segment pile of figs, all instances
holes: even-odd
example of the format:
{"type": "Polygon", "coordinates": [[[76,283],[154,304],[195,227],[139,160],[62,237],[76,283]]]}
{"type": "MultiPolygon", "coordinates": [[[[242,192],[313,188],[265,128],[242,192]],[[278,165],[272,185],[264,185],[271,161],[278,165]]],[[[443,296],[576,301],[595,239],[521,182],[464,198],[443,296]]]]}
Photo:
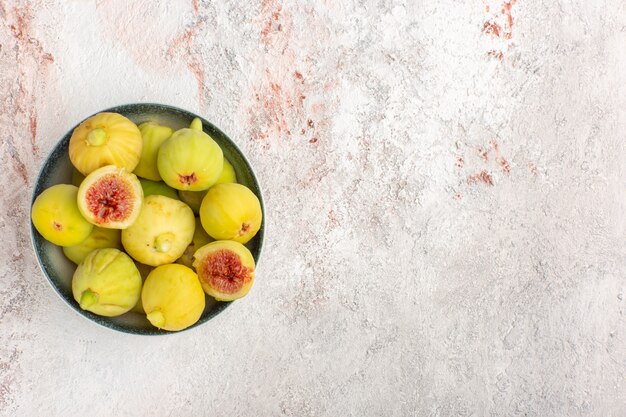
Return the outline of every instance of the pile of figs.
{"type": "Polygon", "coordinates": [[[138,125],[118,113],[99,113],[85,120],[73,131],[69,145],[69,155],[74,168],[71,184],[57,184],[43,191],[35,200],[32,207],[32,222],[39,233],[49,242],[61,246],[66,257],[77,265],[72,281],[72,295],[82,309],[98,315],[112,317],[132,311],[144,315],[152,325],[162,330],[179,331],[199,321],[205,307],[205,293],[219,301],[230,301],[246,296],[254,281],[255,261],[245,244],[257,234],[262,224],[262,209],[258,198],[249,188],[237,182],[236,172],[215,140],[204,131],[200,119],[194,119],[189,127],[174,131],[170,127],[151,122],[138,125]]]}

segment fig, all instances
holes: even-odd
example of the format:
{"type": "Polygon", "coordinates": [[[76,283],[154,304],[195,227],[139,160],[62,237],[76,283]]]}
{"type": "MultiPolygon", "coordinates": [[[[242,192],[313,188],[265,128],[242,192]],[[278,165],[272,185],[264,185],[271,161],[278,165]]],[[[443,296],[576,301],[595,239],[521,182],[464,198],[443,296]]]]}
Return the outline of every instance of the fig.
{"type": "Polygon", "coordinates": [[[202,287],[206,293],[219,301],[230,301],[244,297],[253,285],[255,266],[254,258],[248,249],[240,243],[228,240],[220,240],[208,244],[195,251],[193,265],[198,275],[202,287]]]}
{"type": "Polygon", "coordinates": [[[230,162],[224,157],[223,164],[223,168],[219,178],[216,182],[216,184],[223,183],[236,183],[237,179],[236,174],[234,168],[230,162]]]}
{"type": "Polygon", "coordinates": [[[102,228],[124,229],[130,226],[138,217],[142,207],[143,191],[140,183],[136,176],[123,168],[119,168],[113,165],[108,165],[94,171],[86,177],[79,188],[77,199],[80,211],[87,221],[102,228]]]}
{"type": "Polygon", "coordinates": [[[141,212],[133,225],[122,231],[122,243],[128,254],[136,260],[150,266],[156,266],[173,262],[181,256],[192,240],[195,226],[195,220],[192,210],[183,202],[159,195],[152,195],[145,198],[141,212]]]}
{"type": "Polygon", "coordinates": [[[78,171],[78,170],[74,168],[72,172],[71,182],[73,186],[79,187],[82,182],[85,178],[85,176],[78,171]]]}
{"type": "Polygon", "coordinates": [[[203,128],[202,121],[197,117],[192,120],[192,121],[189,128],[198,131],[203,131],[203,128]]]}
{"type": "Polygon", "coordinates": [[[162,144],[158,152],[157,163],[159,173],[164,182],[174,188],[180,190],[199,191],[207,189],[217,181],[223,169],[223,153],[218,144],[206,133],[202,129],[195,120],[191,124],[196,128],[184,128],[177,131],[162,144]]]}
{"type": "Polygon", "coordinates": [[[222,183],[210,188],[202,202],[199,214],[203,227],[210,236],[218,240],[232,240],[242,243],[246,243],[255,236],[261,226],[262,218],[262,209],[258,198],[252,191],[243,185],[235,183],[222,183]]]}
{"type": "Polygon", "coordinates": [[[121,231],[114,229],[108,229],[96,227],[94,226],[90,235],[84,240],[78,244],[73,246],[64,247],[63,251],[66,257],[76,264],[80,264],[87,256],[91,252],[96,249],[107,248],[115,248],[121,250],[123,249],[121,243],[121,231]]]}
{"type": "Polygon", "coordinates": [[[69,144],[69,154],[71,162],[80,173],[87,175],[99,168],[109,165],[114,165],[132,172],[138,164],[142,153],[143,141],[139,129],[131,120],[117,113],[98,113],[82,122],[73,132],[69,144]]]}
{"type": "Polygon", "coordinates": [[[200,213],[199,212],[202,201],[208,190],[200,191],[190,191],[178,190],[178,195],[181,201],[185,202],[192,210],[196,214],[200,213]]]}
{"type": "Polygon", "coordinates": [[[73,276],[72,283],[72,290],[74,298],[79,304],[82,309],[98,315],[111,317],[123,314],[130,310],[136,305],[141,293],[141,276],[131,258],[123,252],[113,247],[93,250],[78,266],[73,276]]]}
{"type": "Polygon", "coordinates": [[[143,307],[151,324],[158,328],[169,331],[176,331],[184,329],[196,323],[200,318],[205,307],[205,295],[195,272],[186,266],[177,264],[170,264],[157,267],[146,278],[141,295],[143,307]]]}
{"type": "MultiPolygon", "coordinates": [[[[137,268],[141,276],[143,283],[145,280],[149,274],[149,273],[155,268],[135,261],[135,265],[137,268]]],[[[137,304],[133,307],[131,311],[144,315],[145,315],[145,310],[144,312],[142,301],[140,296],[137,304]]]]}
{"type": "Polygon", "coordinates": [[[179,198],[177,191],[172,188],[168,186],[163,182],[158,182],[139,178],[141,185],[143,190],[144,196],[155,195],[161,195],[178,200],[179,198]]]}
{"type": "Polygon", "coordinates": [[[139,125],[139,129],[143,140],[143,148],[139,162],[134,171],[137,176],[154,181],[160,181],[161,177],[157,168],[157,161],[158,151],[163,142],[172,135],[173,131],[170,127],[157,124],[153,122],[146,122],[139,125]]]}
{"type": "Polygon", "coordinates": [[[59,246],[71,246],[76,245],[88,238],[94,226],[82,217],[77,204],[78,187],[67,184],[57,184],[43,191],[34,201],[31,214],[33,224],[38,232],[47,240],[59,246]]]}
{"type": "Polygon", "coordinates": [[[203,228],[199,219],[196,218],[195,228],[193,236],[192,241],[185,250],[183,254],[176,262],[192,268],[193,260],[193,256],[196,250],[205,245],[215,240],[209,236],[203,228]]]}

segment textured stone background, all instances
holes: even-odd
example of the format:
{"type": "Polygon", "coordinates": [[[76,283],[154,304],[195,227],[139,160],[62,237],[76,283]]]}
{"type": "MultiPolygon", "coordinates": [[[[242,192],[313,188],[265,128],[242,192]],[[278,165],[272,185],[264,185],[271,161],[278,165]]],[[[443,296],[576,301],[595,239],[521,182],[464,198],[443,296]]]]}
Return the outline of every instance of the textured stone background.
{"type": "Polygon", "coordinates": [[[621,0],[476,0],[160,1],[88,1],[0,0],[0,236],[0,411],[5,416],[193,416],[206,415],[277,416],[626,416],[626,257],[626,163],[626,4],[621,0]],[[255,288],[248,297],[202,327],[171,337],[147,338],[114,333],[81,319],[56,297],[36,265],[28,233],[30,192],[41,161],[66,130],[85,116],[112,105],[139,101],[165,102],[199,112],[229,133],[250,158],[264,186],[269,230],[255,288]]]}

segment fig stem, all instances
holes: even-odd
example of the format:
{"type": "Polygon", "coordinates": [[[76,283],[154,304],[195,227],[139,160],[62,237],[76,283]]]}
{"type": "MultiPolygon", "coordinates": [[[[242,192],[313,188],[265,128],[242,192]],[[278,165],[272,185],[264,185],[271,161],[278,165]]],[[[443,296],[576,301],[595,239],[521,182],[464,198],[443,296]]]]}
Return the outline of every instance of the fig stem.
{"type": "Polygon", "coordinates": [[[154,242],[156,250],[161,253],[165,253],[169,251],[171,247],[171,243],[174,238],[172,234],[168,232],[160,235],[155,238],[155,242],[154,242]]]}
{"type": "Polygon", "coordinates": [[[198,131],[202,131],[203,130],[202,125],[202,121],[198,118],[197,117],[193,119],[190,125],[190,129],[198,131]]]}
{"type": "Polygon", "coordinates": [[[82,293],[80,302],[80,306],[83,310],[87,310],[90,306],[94,305],[98,300],[98,294],[88,289],[89,290],[86,290],[82,293]]]}
{"type": "Polygon", "coordinates": [[[160,328],[164,326],[165,324],[165,318],[162,312],[158,310],[155,310],[147,314],[147,318],[150,322],[152,324],[156,327],[160,328]]]}
{"type": "Polygon", "coordinates": [[[94,146],[99,146],[103,145],[106,141],[107,137],[106,132],[103,128],[95,128],[90,131],[87,136],[87,141],[89,145],[94,146]]]}

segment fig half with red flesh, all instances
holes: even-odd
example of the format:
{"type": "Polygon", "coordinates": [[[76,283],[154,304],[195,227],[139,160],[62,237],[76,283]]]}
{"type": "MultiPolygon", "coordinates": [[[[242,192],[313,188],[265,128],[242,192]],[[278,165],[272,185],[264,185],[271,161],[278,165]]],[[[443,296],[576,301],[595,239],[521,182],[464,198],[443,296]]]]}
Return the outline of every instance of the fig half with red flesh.
{"type": "Polygon", "coordinates": [[[137,218],[141,210],[143,199],[143,191],[140,183],[135,175],[113,165],[108,165],[92,172],[84,179],[79,188],[77,199],[79,209],[82,215],[91,223],[103,228],[124,229],[130,226],[137,218]]]}
{"type": "Polygon", "coordinates": [[[193,265],[198,275],[201,284],[205,292],[219,301],[230,301],[241,298],[247,295],[253,284],[254,280],[255,264],[253,256],[245,246],[235,241],[223,240],[209,243],[195,252],[193,265]]]}

